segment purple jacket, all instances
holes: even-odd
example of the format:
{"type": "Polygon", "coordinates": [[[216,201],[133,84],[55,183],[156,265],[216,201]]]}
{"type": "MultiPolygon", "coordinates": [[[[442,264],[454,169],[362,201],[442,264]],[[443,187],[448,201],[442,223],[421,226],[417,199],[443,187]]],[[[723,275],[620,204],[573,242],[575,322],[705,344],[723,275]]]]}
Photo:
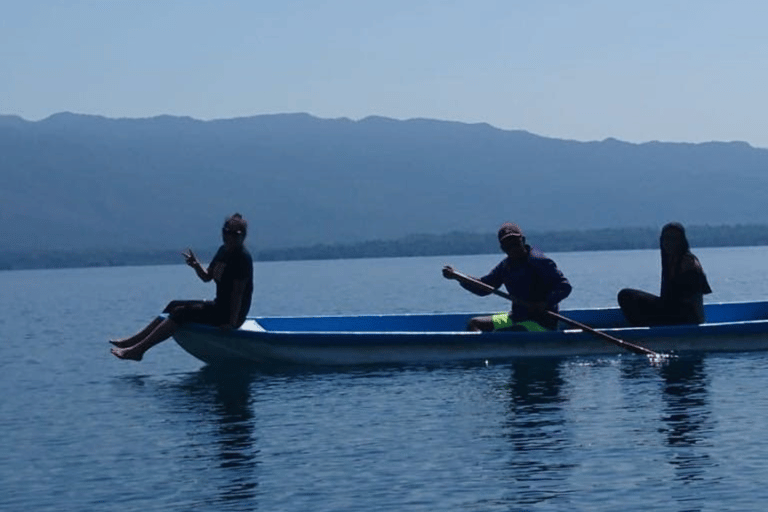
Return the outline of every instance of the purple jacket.
{"type": "MultiPolygon", "coordinates": [[[[572,287],[553,261],[537,249],[526,246],[529,256],[523,263],[515,265],[511,263],[509,258],[505,258],[488,274],[479,280],[497,289],[504,285],[508,293],[514,297],[530,302],[546,302],[550,311],[557,312],[559,303],[571,293],[572,287]]],[[[514,304],[512,310],[512,317],[514,321],[518,322],[530,319],[545,324],[551,324],[552,320],[548,318],[534,318],[530,315],[527,307],[520,304],[514,304]]],[[[474,289],[470,286],[465,286],[469,291],[482,296],[491,294],[488,290],[474,289]]]]}

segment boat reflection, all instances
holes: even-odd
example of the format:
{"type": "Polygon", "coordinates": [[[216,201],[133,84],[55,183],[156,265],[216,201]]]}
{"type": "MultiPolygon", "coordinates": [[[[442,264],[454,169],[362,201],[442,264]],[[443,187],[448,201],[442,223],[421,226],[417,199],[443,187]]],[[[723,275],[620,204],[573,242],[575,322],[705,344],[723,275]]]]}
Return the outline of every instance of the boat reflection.
{"type": "Polygon", "coordinates": [[[253,400],[251,389],[255,376],[247,370],[233,371],[208,367],[204,367],[178,384],[179,402],[197,422],[210,422],[211,428],[205,429],[212,438],[210,442],[217,447],[218,470],[211,477],[207,477],[208,483],[218,485],[218,496],[219,508],[225,509],[235,505],[230,502],[237,501],[237,510],[257,509],[256,501],[258,488],[257,474],[259,450],[254,428],[253,400]]]}
{"type": "Polygon", "coordinates": [[[516,505],[531,505],[552,499],[563,492],[563,486],[575,465],[567,461],[567,455],[571,441],[564,406],[568,399],[562,392],[564,381],[561,371],[562,360],[542,360],[513,363],[511,376],[506,388],[509,398],[504,433],[505,438],[509,440],[512,450],[507,464],[511,471],[510,479],[516,505]]]}
{"type": "Polygon", "coordinates": [[[710,429],[710,407],[708,401],[708,382],[703,359],[678,359],[671,361],[659,369],[664,382],[663,393],[664,408],[662,418],[664,425],[660,431],[666,435],[666,443],[671,449],[669,463],[674,467],[677,478],[683,482],[701,479],[707,467],[711,466],[710,458],[704,447],[710,429]]]}

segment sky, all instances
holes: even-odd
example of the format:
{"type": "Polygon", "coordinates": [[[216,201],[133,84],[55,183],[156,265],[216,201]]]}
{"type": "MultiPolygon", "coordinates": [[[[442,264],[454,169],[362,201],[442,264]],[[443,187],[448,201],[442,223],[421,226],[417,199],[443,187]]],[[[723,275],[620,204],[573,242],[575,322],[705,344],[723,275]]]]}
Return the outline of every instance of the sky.
{"type": "Polygon", "coordinates": [[[768,2],[761,0],[646,0],[640,1],[606,0],[323,0],[0,0],[0,113],[35,121],[63,111],[112,117],[142,118],[168,114],[206,120],[303,111],[319,117],[359,119],[374,115],[398,119],[425,118],[488,124],[504,129],[524,130],[544,136],[585,141],[613,138],[630,142],[663,141],[673,142],[742,141],[768,149],[768,100],[768,2]]]}

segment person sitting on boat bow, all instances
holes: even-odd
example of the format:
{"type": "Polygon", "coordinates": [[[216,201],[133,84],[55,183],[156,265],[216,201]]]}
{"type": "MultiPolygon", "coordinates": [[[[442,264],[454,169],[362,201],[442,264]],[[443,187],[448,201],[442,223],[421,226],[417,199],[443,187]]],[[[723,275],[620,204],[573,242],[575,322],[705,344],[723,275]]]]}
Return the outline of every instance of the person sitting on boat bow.
{"type": "MultiPolygon", "coordinates": [[[[511,312],[472,318],[467,326],[469,331],[521,330],[530,331],[553,330],[557,328],[557,319],[545,313],[548,311],[557,312],[559,303],[571,293],[572,287],[553,261],[537,249],[527,245],[522,231],[518,225],[511,223],[504,223],[497,232],[501,249],[507,256],[488,274],[478,280],[496,289],[504,285],[510,295],[519,301],[514,301],[511,312]]],[[[469,282],[459,281],[460,285],[476,295],[485,296],[493,293],[487,288],[482,288],[469,282]]],[[[447,279],[457,279],[452,267],[446,265],[443,269],[443,276],[447,279]]]]}
{"type": "Polygon", "coordinates": [[[699,324],[705,321],[703,295],[712,292],[701,264],[696,256],[691,253],[683,224],[673,222],[665,225],[662,229],[659,241],[662,268],[660,297],[637,289],[622,289],[618,294],[618,303],[628,322],[634,326],[645,326],[691,324],[699,324]]]}
{"type": "Polygon", "coordinates": [[[128,338],[109,342],[116,346],[110,350],[118,358],[140,361],[147,350],[172,336],[180,324],[188,323],[198,323],[216,326],[226,329],[236,329],[243,324],[251,304],[253,288],[253,264],[251,255],[243,245],[247,232],[247,222],[237,213],[227,218],[222,229],[223,244],[219,249],[207,269],[203,268],[191,249],[183,254],[188,265],[193,268],[200,279],[205,282],[216,281],[216,296],[214,301],[171,301],[162,312],[169,313],[167,317],[159,316],[138,333],[128,338]]]}

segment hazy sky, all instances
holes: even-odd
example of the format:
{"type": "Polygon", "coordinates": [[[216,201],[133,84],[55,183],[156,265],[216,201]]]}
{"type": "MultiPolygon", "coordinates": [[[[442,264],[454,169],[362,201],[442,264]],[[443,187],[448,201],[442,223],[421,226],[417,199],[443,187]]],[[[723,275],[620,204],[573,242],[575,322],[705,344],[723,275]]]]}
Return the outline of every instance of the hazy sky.
{"type": "Polygon", "coordinates": [[[167,114],[209,119],[305,111],[322,118],[384,116],[402,119],[418,117],[486,123],[505,129],[522,129],[542,135],[580,140],[677,141],[742,140],[768,149],[768,2],[761,0],[640,0],[452,0],[316,0],[0,0],[0,113],[36,120],[63,111],[118,117],[146,117],[167,114]]]}

